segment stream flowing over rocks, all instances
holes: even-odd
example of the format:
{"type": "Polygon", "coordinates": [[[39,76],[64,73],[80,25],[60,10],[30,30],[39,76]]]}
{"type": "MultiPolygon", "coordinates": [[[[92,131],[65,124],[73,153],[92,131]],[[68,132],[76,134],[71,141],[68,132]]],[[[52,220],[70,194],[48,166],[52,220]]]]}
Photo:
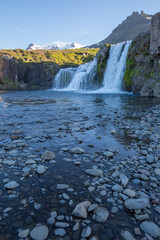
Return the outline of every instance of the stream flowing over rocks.
{"type": "Polygon", "coordinates": [[[0,240],[86,240],[147,240],[160,239],[160,113],[160,99],[146,98],[125,94],[121,95],[103,94],[94,94],[53,91],[25,91],[21,92],[8,92],[0,94],[0,184],[0,240]]]}

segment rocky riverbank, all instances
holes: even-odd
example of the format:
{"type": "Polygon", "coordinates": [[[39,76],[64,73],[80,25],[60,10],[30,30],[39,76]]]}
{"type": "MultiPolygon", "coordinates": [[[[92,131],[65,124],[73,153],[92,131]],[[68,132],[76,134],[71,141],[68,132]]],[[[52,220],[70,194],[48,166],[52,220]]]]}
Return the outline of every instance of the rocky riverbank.
{"type": "Polygon", "coordinates": [[[0,170],[1,175],[0,182],[1,186],[0,197],[1,204],[0,225],[0,239],[9,240],[19,239],[52,240],[68,239],[117,240],[148,240],[160,238],[160,208],[159,204],[160,190],[160,137],[159,133],[160,125],[160,117],[159,102],[125,96],[119,97],[88,95],[73,95],[43,91],[30,93],[26,92],[26,99],[22,93],[5,94],[1,103],[1,123],[0,131],[1,135],[0,142],[1,149],[0,170]]]}

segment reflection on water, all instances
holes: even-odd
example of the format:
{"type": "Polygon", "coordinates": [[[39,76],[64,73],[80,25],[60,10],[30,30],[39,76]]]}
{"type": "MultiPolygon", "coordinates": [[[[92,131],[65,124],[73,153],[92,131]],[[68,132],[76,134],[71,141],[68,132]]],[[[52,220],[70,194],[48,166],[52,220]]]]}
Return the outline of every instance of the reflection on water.
{"type": "MultiPolygon", "coordinates": [[[[56,191],[56,183],[66,183],[76,190],[75,193],[69,193],[71,197],[76,203],[88,199],[93,202],[93,195],[87,191],[83,184],[88,178],[84,173],[84,169],[89,168],[95,164],[94,159],[103,158],[102,152],[110,147],[116,147],[120,152],[114,157],[117,163],[129,156],[135,156],[135,150],[130,148],[130,140],[121,127],[121,120],[124,124],[127,119],[139,120],[139,114],[148,108],[160,103],[160,99],[146,98],[125,94],[123,95],[86,93],[54,91],[24,91],[20,92],[10,92],[1,94],[0,111],[0,149],[1,157],[8,159],[3,148],[4,145],[12,143],[13,131],[18,128],[23,130],[22,138],[20,144],[25,140],[25,147],[20,148],[16,151],[13,145],[13,156],[8,157],[18,162],[13,168],[8,167],[0,169],[0,186],[4,195],[0,198],[2,210],[8,207],[14,208],[8,216],[0,223],[0,239],[1,237],[1,231],[6,236],[5,240],[17,239],[17,231],[15,226],[22,229],[28,227],[31,229],[39,222],[46,224],[50,212],[56,210],[61,214],[71,215],[73,208],[67,205],[67,207],[59,204],[60,193],[56,191]],[[25,178],[21,178],[24,161],[28,160],[29,156],[35,156],[38,162],[42,154],[46,150],[51,150],[55,152],[56,156],[56,165],[46,163],[48,168],[47,172],[40,177],[35,174],[31,177],[25,178]],[[17,198],[8,200],[8,196],[4,188],[3,179],[7,177],[20,182],[17,198]],[[73,148],[79,146],[85,150],[85,156],[76,158],[83,163],[79,166],[75,166],[70,158],[75,158],[67,152],[63,154],[59,151],[63,147],[73,148]],[[33,202],[27,199],[33,199],[37,202],[42,204],[42,209],[36,211],[33,206],[33,202]],[[29,214],[32,216],[33,222],[29,224],[25,222],[29,214]],[[117,134],[114,137],[111,133],[112,128],[116,130],[117,134]],[[21,202],[25,200],[27,204],[23,206],[21,202]],[[41,191],[45,188],[45,192],[41,191]]],[[[118,236],[121,229],[121,224],[131,228],[132,224],[126,216],[124,211],[123,216],[120,211],[116,214],[116,218],[111,217],[107,223],[100,228],[106,235],[106,229],[112,229],[114,236],[118,236]]],[[[108,204],[108,210],[111,206],[105,200],[101,203],[108,204]]],[[[68,232],[72,237],[72,228],[68,232]]],[[[108,169],[104,164],[104,171],[108,169]]],[[[50,232],[54,232],[52,228],[50,232]]],[[[112,237],[107,239],[113,239],[112,237]]]]}

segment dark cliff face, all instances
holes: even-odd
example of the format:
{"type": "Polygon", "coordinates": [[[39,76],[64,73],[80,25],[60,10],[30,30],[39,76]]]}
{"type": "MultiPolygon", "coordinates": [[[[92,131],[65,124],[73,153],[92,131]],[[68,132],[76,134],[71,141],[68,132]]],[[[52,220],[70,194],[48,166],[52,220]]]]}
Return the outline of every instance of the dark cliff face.
{"type": "Polygon", "coordinates": [[[124,78],[125,85],[127,90],[131,90],[133,93],[137,93],[141,95],[142,96],[149,96],[160,97],[160,54],[154,50],[154,54],[150,54],[153,50],[153,46],[158,49],[159,43],[159,37],[155,39],[156,38],[151,38],[151,37],[155,32],[156,34],[160,32],[160,26],[159,24],[155,25],[155,17],[158,24],[160,21],[160,14],[157,14],[153,16],[151,26],[151,31],[147,33],[143,33],[138,35],[133,41],[128,52],[128,54],[126,64],[127,66],[124,78]]]}
{"type": "Polygon", "coordinates": [[[0,88],[5,90],[8,89],[34,89],[47,88],[51,88],[53,83],[54,78],[60,67],[56,64],[51,63],[25,63],[21,61],[16,60],[16,59],[1,55],[0,60],[0,88]]]}

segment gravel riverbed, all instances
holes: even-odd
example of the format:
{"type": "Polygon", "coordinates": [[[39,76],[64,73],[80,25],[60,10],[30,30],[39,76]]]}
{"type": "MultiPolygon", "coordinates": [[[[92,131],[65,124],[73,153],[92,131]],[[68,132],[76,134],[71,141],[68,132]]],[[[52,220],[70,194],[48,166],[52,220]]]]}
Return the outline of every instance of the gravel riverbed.
{"type": "Polygon", "coordinates": [[[145,98],[129,95],[84,94],[80,93],[46,91],[26,91],[22,92],[11,92],[1,93],[0,112],[0,233],[0,240],[45,240],[73,240],[83,240],[87,239],[94,240],[145,240],[160,239],[160,103],[159,99],[145,98]]]}

